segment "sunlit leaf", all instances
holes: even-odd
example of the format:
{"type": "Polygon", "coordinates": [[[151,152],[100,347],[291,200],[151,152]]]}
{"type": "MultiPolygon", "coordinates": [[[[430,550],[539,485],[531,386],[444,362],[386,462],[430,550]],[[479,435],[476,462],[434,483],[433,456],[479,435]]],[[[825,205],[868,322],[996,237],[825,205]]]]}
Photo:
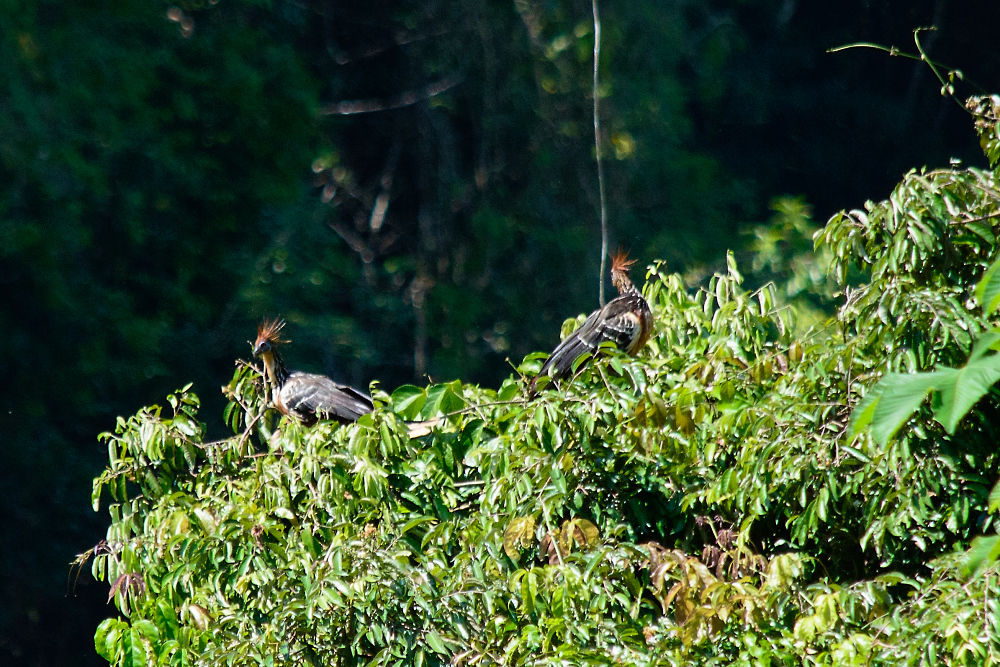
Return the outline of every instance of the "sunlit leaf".
{"type": "Polygon", "coordinates": [[[404,419],[411,420],[416,418],[428,397],[424,390],[412,385],[402,385],[392,392],[391,398],[393,410],[404,419]]]}
{"type": "Polygon", "coordinates": [[[508,524],[504,532],[503,539],[504,550],[511,559],[517,561],[520,555],[520,550],[534,543],[535,530],[536,520],[534,516],[527,516],[513,519],[508,524]]]}
{"type": "Polygon", "coordinates": [[[935,401],[934,416],[949,433],[954,433],[958,423],[968,412],[989,390],[1000,378],[1000,355],[994,355],[970,361],[964,368],[952,369],[941,366],[934,374],[935,387],[940,393],[940,401],[935,401]]]}
{"type": "Polygon", "coordinates": [[[981,279],[976,286],[974,293],[982,308],[984,315],[989,316],[993,314],[1000,305],[1000,260],[997,260],[988,268],[981,279]]]}
{"type": "Polygon", "coordinates": [[[857,405],[852,412],[849,431],[851,438],[870,424],[873,439],[883,447],[920,405],[929,392],[934,388],[937,379],[932,373],[914,374],[890,373],[883,377],[865,396],[857,405]]]}

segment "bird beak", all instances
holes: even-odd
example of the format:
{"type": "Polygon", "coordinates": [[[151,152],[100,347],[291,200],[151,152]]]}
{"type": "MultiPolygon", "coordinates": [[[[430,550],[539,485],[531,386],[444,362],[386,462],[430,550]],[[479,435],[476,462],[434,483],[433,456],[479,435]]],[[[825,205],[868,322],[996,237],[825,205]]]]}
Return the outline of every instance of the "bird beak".
{"type": "Polygon", "coordinates": [[[259,356],[266,352],[270,350],[270,345],[265,341],[255,346],[253,350],[253,356],[259,356]]]}

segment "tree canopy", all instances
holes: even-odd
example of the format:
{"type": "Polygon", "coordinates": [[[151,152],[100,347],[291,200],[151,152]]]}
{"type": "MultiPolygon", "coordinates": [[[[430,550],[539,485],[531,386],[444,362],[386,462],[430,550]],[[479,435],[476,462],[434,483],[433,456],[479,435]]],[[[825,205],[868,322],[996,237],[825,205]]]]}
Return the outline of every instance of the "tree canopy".
{"type": "MultiPolygon", "coordinates": [[[[13,665],[99,664],[89,652],[93,626],[107,615],[106,591],[87,575],[67,588],[66,561],[106,533],[105,517],[86,510],[90,481],[107,463],[93,435],[189,381],[203,402],[208,441],[221,438],[222,385],[260,316],[283,315],[295,331],[289,362],[362,387],[377,378],[383,388],[455,381],[497,388],[519,358],[554,345],[562,318],[595,307],[599,256],[592,116],[593,5],[581,0],[494,2],[460,0],[355,4],[327,0],[9,1],[0,2],[0,107],[0,285],[1,372],[6,387],[0,408],[4,551],[0,552],[0,662],[13,665]]],[[[869,50],[825,51],[859,39],[909,48],[914,26],[937,25],[921,38],[929,56],[965,72],[963,91],[997,87],[996,12],[976,4],[935,0],[827,3],[638,0],[604,5],[599,98],[612,240],[664,273],[680,272],[688,289],[705,288],[733,249],[752,291],[773,277],[805,329],[828,316],[836,286],[824,277],[830,257],[809,254],[813,210],[821,221],[843,206],[884,197],[903,172],[917,164],[986,166],[962,110],[945,99],[926,64],[869,50]]]]}
{"type": "MultiPolygon", "coordinates": [[[[198,398],[186,388],[168,397],[169,409],[147,407],[106,434],[110,464],[94,484],[94,507],[108,502],[112,522],[107,539],[90,552],[95,576],[106,579],[125,618],[105,620],[95,635],[97,651],[115,665],[257,664],[822,665],[996,664],[999,658],[997,539],[971,539],[994,525],[1000,492],[989,493],[998,476],[996,391],[971,378],[936,383],[932,402],[922,392],[885,436],[886,414],[864,417],[866,403],[895,400],[891,377],[921,378],[994,359],[999,205],[996,171],[957,167],[909,172],[887,200],[837,214],[816,235],[816,252],[802,261],[823,261],[838,280],[856,276],[829,322],[804,328],[774,283],[748,291],[734,259],[703,288],[693,289],[659,262],[649,266],[644,291],[658,324],[646,351],[633,359],[610,350],[579,365],[573,381],[529,399],[526,387],[544,355],[530,354],[496,390],[459,382],[375,390],[376,410],[350,425],[302,426],[265,408],[259,370],[240,363],[226,390],[231,437],[206,442],[198,398]],[[428,435],[410,438],[407,421],[437,419],[428,435]]],[[[993,156],[1000,98],[977,101],[983,147],[993,156]]]]}

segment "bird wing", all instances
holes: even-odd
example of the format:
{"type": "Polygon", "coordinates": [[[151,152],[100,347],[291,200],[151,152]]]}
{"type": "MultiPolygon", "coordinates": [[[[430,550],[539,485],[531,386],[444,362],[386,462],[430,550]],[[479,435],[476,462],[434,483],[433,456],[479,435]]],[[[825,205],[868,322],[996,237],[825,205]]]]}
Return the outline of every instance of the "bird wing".
{"type": "Polygon", "coordinates": [[[602,308],[590,314],[585,322],[558,345],[543,366],[539,375],[549,373],[557,380],[568,376],[571,372],[574,361],[582,354],[596,351],[603,342],[611,341],[621,350],[631,354],[639,350],[638,342],[644,339],[645,314],[649,312],[648,306],[643,298],[636,294],[625,294],[609,302],[602,308]]]}
{"type": "Polygon", "coordinates": [[[373,405],[369,397],[349,386],[337,384],[326,376],[308,373],[294,372],[280,389],[280,399],[288,413],[307,423],[314,422],[318,418],[331,418],[343,421],[354,421],[373,410],[373,405]]]}

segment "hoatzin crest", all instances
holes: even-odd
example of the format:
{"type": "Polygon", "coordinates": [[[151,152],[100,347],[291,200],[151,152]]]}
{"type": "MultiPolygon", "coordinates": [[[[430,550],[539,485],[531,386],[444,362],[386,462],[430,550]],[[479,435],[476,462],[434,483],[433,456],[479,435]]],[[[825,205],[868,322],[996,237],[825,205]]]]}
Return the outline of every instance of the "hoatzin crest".
{"type": "Polygon", "coordinates": [[[258,327],[257,338],[253,346],[253,355],[261,358],[264,363],[267,381],[270,385],[273,405],[282,413],[293,416],[309,426],[319,419],[333,419],[343,423],[356,421],[359,417],[372,411],[374,405],[369,397],[349,386],[340,385],[323,375],[287,370],[277,350],[279,344],[289,342],[279,337],[286,322],[279,320],[265,320],[258,327]]]}
{"type": "Polygon", "coordinates": [[[555,381],[565,378],[572,372],[574,361],[582,354],[596,352],[600,345],[607,341],[613,342],[617,348],[630,355],[635,355],[647,342],[653,327],[653,318],[648,304],[631,280],[628,273],[635,260],[629,260],[625,252],[619,251],[612,259],[611,272],[613,284],[620,294],[601,308],[591,313],[583,324],[560,343],[545,362],[539,374],[532,383],[530,393],[536,394],[535,388],[538,378],[548,374],[555,381]]]}

